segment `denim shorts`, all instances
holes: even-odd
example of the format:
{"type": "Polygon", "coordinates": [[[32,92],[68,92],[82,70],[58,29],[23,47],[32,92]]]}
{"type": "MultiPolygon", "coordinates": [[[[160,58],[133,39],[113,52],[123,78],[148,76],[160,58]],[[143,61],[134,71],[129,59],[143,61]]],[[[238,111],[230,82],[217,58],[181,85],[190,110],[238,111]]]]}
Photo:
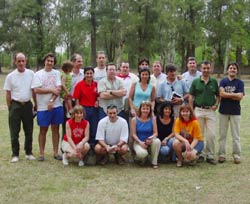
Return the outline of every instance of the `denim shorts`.
{"type": "MultiPolygon", "coordinates": [[[[204,141],[198,141],[198,142],[194,148],[197,152],[197,153],[201,153],[204,147],[204,141]]],[[[182,145],[183,143],[182,148],[182,152],[185,152],[186,150],[185,144],[183,142],[182,145]]],[[[175,141],[175,138],[174,139],[175,141]]]]}
{"type": "Polygon", "coordinates": [[[54,108],[50,111],[46,110],[47,111],[38,111],[37,114],[37,122],[40,127],[48,127],[50,125],[58,125],[63,123],[64,122],[64,118],[63,107],[61,106],[54,108]]]}

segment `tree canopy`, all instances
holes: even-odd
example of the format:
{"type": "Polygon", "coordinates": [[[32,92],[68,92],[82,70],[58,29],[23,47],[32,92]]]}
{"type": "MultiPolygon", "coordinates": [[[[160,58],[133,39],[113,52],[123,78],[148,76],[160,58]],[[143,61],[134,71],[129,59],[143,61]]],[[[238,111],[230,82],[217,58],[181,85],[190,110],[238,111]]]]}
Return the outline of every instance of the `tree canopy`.
{"type": "Polygon", "coordinates": [[[163,64],[170,62],[178,64],[183,71],[186,66],[186,61],[189,56],[196,56],[200,60],[206,59],[211,60],[219,71],[223,70],[226,56],[242,65],[250,65],[250,0],[178,0],[174,1],[168,0],[129,0],[125,1],[119,0],[105,0],[101,1],[91,0],[0,0],[0,52],[11,54],[19,51],[24,52],[27,56],[35,58],[34,67],[42,67],[41,60],[43,55],[48,52],[55,52],[58,47],[63,48],[65,56],[68,60],[73,53],[77,52],[83,55],[85,65],[95,65],[95,56],[98,50],[102,50],[106,53],[108,60],[119,64],[122,60],[129,61],[132,67],[136,67],[139,58],[146,57],[152,60],[161,60],[163,64]]]}

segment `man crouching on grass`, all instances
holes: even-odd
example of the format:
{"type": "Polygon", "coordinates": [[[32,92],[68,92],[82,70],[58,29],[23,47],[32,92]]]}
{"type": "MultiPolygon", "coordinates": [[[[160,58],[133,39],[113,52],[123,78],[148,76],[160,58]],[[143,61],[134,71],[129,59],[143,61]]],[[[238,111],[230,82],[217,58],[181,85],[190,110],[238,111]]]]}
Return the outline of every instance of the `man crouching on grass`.
{"type": "Polygon", "coordinates": [[[101,159],[99,159],[98,163],[103,165],[107,163],[109,158],[108,157],[109,153],[113,153],[118,164],[124,164],[125,162],[124,156],[128,150],[128,144],[127,146],[128,136],[128,126],[127,121],[117,115],[118,114],[118,110],[116,106],[115,105],[111,105],[107,107],[107,116],[101,120],[100,120],[98,124],[96,136],[96,140],[98,140],[98,144],[95,147],[95,151],[97,155],[101,159]]]}

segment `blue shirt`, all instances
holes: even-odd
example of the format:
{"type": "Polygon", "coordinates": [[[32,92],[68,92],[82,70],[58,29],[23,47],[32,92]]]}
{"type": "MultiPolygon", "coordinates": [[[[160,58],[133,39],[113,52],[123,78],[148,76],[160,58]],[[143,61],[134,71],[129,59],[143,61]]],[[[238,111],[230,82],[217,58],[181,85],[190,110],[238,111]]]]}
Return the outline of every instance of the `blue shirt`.
{"type": "Polygon", "coordinates": [[[143,100],[144,101],[151,101],[151,97],[152,89],[153,88],[152,84],[148,84],[147,89],[144,91],[141,89],[140,82],[137,82],[135,88],[133,100],[133,105],[138,109],[143,100]]]}
{"type": "Polygon", "coordinates": [[[179,95],[183,97],[187,92],[188,94],[188,88],[185,82],[181,80],[177,80],[177,78],[173,83],[169,83],[168,81],[161,83],[159,89],[157,91],[157,97],[161,97],[165,100],[167,101],[171,101],[172,99],[172,93],[175,92],[179,94],[179,95]]]}
{"type": "MultiPolygon", "coordinates": [[[[220,106],[219,108],[219,112],[222,114],[236,115],[240,115],[241,113],[240,101],[235,100],[227,98],[221,98],[220,106]]],[[[231,80],[227,77],[220,81],[220,87],[223,87],[226,93],[243,93],[244,95],[244,83],[243,81],[239,79],[235,79],[231,80]]]]}
{"type": "Polygon", "coordinates": [[[136,133],[138,137],[141,141],[144,141],[149,137],[153,135],[153,122],[152,117],[146,122],[141,122],[137,117],[136,120],[136,133]]]}

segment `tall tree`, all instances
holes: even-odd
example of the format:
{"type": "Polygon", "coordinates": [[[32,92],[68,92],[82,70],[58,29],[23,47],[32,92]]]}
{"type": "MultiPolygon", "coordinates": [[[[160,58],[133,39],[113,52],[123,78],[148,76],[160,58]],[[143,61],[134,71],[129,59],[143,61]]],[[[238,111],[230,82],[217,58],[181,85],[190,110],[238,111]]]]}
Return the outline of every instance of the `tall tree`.
{"type": "Polygon", "coordinates": [[[181,58],[181,66],[182,72],[186,67],[187,58],[191,56],[195,56],[195,48],[201,44],[201,40],[203,39],[204,33],[202,29],[202,24],[205,5],[204,6],[204,1],[200,0],[196,1],[189,0],[187,1],[180,0],[176,1],[176,14],[175,12],[176,18],[177,27],[176,40],[176,44],[177,52],[180,54],[181,58]]]}
{"type": "Polygon", "coordinates": [[[56,45],[53,26],[57,24],[54,21],[53,15],[52,8],[53,1],[48,2],[48,0],[28,0],[24,1],[18,0],[10,0],[6,1],[9,7],[8,24],[8,31],[7,29],[8,36],[6,40],[6,44],[5,48],[11,52],[18,51],[24,52],[29,56],[36,56],[36,66],[41,68],[42,64],[42,56],[47,52],[55,51],[55,45],[56,45]]]}
{"type": "Polygon", "coordinates": [[[248,12],[249,12],[246,5],[250,4],[249,0],[239,0],[237,1],[231,1],[231,3],[228,10],[228,19],[230,27],[231,32],[230,33],[230,37],[232,44],[233,47],[235,47],[235,51],[236,61],[239,65],[243,64],[242,58],[242,54],[243,50],[248,50],[250,41],[249,36],[249,31],[247,28],[249,25],[249,16],[248,12]]]}
{"type": "Polygon", "coordinates": [[[97,29],[96,14],[96,0],[91,0],[90,13],[91,29],[91,61],[93,66],[96,66],[96,47],[97,35],[96,31],[97,33],[97,29]]]}
{"type": "Polygon", "coordinates": [[[88,30],[89,30],[89,25],[87,21],[87,16],[86,9],[87,5],[86,1],[80,0],[60,0],[57,9],[60,33],[59,34],[61,40],[62,46],[63,44],[66,48],[67,58],[69,58],[72,54],[77,52],[81,53],[85,46],[86,46],[88,30]]]}
{"type": "Polygon", "coordinates": [[[230,38],[229,34],[230,32],[230,28],[225,14],[229,7],[229,1],[223,0],[212,0],[208,2],[206,13],[207,11],[205,23],[206,27],[206,32],[208,36],[208,46],[210,46],[216,51],[215,64],[215,71],[220,72],[222,72],[223,68],[223,61],[225,50],[226,43],[230,38]]]}

